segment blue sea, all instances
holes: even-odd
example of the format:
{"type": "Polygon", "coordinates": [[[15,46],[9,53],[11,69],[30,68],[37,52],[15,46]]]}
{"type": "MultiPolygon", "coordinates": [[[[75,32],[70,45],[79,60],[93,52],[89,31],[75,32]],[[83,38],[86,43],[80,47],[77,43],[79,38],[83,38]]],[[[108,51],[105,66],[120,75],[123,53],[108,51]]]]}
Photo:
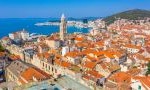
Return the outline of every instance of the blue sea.
{"type": "MultiPolygon", "coordinates": [[[[30,33],[35,33],[40,34],[49,35],[53,33],[59,32],[59,26],[35,26],[34,24],[36,23],[49,21],[52,19],[44,18],[23,18],[25,19],[21,18],[3,18],[5,19],[0,19],[0,38],[5,37],[3,36],[8,36],[9,33],[15,32],[23,29],[23,28],[29,32],[30,33]]],[[[67,27],[67,31],[68,33],[79,32],[86,33],[90,30],[87,28],[81,28],[71,27],[67,27]]]]}

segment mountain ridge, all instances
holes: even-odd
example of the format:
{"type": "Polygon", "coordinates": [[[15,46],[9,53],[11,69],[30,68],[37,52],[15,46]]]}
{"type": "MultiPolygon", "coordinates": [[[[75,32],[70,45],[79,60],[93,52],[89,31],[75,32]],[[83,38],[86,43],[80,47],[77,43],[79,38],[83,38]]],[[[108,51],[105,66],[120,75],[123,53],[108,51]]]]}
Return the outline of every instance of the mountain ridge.
{"type": "Polygon", "coordinates": [[[112,23],[116,20],[117,20],[117,18],[123,19],[136,20],[143,19],[147,17],[149,17],[150,19],[150,11],[149,10],[137,9],[131,9],[133,10],[129,10],[114,14],[110,16],[103,18],[103,19],[106,23],[108,25],[112,23]]]}

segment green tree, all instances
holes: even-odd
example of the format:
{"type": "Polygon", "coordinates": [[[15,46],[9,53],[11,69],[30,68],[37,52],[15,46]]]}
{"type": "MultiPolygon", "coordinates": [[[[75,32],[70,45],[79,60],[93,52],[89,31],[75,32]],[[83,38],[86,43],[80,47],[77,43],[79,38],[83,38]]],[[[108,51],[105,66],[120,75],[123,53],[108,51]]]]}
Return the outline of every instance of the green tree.
{"type": "Polygon", "coordinates": [[[146,76],[150,74],[150,61],[147,65],[148,69],[147,68],[146,76]]]}
{"type": "Polygon", "coordinates": [[[0,52],[3,52],[5,50],[3,46],[2,46],[0,42],[0,52]]]}

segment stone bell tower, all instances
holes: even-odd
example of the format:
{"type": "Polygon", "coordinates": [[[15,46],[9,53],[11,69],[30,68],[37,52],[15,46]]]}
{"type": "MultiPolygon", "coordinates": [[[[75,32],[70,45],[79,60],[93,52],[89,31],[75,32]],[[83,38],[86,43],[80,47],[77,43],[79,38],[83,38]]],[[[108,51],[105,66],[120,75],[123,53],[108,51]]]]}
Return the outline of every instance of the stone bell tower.
{"type": "Polygon", "coordinates": [[[61,17],[60,30],[60,39],[63,41],[67,32],[66,28],[67,26],[67,22],[66,22],[64,14],[63,13],[61,17]]]}

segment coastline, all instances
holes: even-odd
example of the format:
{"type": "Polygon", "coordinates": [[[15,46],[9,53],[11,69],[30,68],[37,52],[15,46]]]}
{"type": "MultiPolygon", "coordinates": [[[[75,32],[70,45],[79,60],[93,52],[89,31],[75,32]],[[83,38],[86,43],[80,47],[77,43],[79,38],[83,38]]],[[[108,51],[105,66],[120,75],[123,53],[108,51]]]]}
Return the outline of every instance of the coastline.
{"type": "MultiPolygon", "coordinates": [[[[8,36],[8,34],[14,32],[22,30],[23,28],[29,32],[30,33],[34,33],[48,35],[59,31],[59,26],[41,26],[39,27],[34,25],[35,23],[40,22],[44,22],[48,20],[49,19],[38,18],[32,19],[28,18],[30,19],[25,18],[23,19],[24,18],[10,19],[12,18],[8,19],[8,18],[6,19],[2,18],[4,19],[0,19],[0,32],[1,30],[0,34],[0,38],[2,38],[4,36],[8,36]]],[[[68,27],[68,33],[79,32],[77,31],[82,31],[82,33],[87,33],[89,29],[87,28],[88,29],[83,28],[79,29],[81,28],[77,28],[72,26],[70,27],[68,27]]]]}

